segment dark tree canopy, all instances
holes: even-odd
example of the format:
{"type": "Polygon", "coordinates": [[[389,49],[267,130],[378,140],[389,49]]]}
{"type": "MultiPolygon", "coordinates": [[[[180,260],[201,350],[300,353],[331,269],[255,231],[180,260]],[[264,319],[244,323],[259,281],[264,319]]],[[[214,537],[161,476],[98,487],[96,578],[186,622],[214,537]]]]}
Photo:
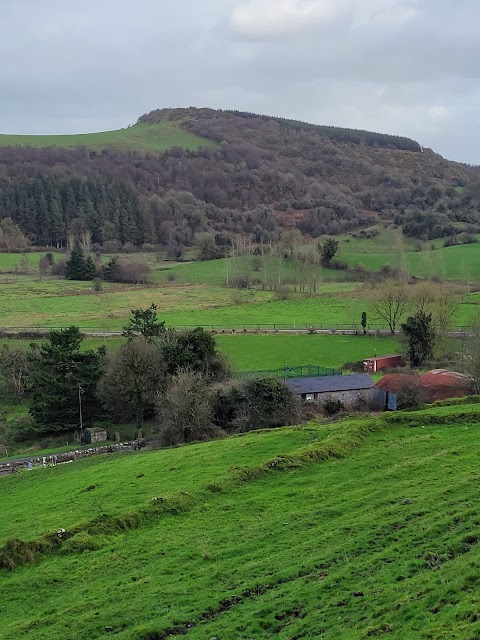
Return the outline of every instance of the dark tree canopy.
{"type": "Polygon", "coordinates": [[[409,317],[405,323],[401,325],[403,331],[407,337],[408,341],[408,352],[410,363],[412,367],[420,367],[429,362],[433,357],[433,352],[435,341],[435,333],[432,322],[432,314],[420,310],[414,315],[409,317]]]}
{"type": "Polygon", "coordinates": [[[102,374],[105,354],[105,348],[100,348],[96,351],[79,351],[83,339],[78,328],[73,326],[63,330],[50,332],[48,341],[35,350],[31,357],[31,383],[33,394],[30,412],[36,423],[41,434],[48,434],[71,430],[79,427],[79,387],[83,390],[82,401],[84,425],[90,424],[94,418],[102,417],[102,412],[96,396],[96,386],[102,374]]]}
{"type": "Polygon", "coordinates": [[[91,256],[85,257],[78,243],[71,250],[70,256],[66,263],[65,277],[70,280],[87,281],[93,280],[96,274],[96,269],[91,256]]]}
{"type": "Polygon", "coordinates": [[[150,341],[154,338],[157,337],[165,331],[165,323],[158,320],[157,313],[157,305],[153,304],[147,309],[142,309],[132,310],[132,317],[124,328],[123,335],[130,340],[135,337],[141,335],[146,341],[150,341]]]}

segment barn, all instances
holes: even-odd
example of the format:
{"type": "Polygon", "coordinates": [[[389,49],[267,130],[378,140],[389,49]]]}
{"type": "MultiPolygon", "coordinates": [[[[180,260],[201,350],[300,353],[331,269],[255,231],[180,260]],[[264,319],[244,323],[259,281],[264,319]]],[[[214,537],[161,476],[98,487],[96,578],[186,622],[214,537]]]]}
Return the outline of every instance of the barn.
{"type": "Polygon", "coordinates": [[[321,404],[330,399],[340,401],[346,406],[352,405],[360,399],[371,400],[373,396],[374,384],[372,378],[367,374],[355,374],[350,375],[296,378],[287,379],[285,383],[295,395],[308,402],[314,402],[321,404]]]}

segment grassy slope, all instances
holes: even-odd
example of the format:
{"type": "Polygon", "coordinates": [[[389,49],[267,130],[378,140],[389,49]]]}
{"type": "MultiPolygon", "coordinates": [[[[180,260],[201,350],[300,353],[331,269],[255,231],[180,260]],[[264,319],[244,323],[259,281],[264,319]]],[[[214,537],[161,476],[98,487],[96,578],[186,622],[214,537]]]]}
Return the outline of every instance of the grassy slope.
{"type": "Polygon", "coordinates": [[[115,149],[119,151],[146,151],[161,152],[172,147],[176,146],[188,149],[196,149],[200,147],[210,147],[215,145],[210,141],[183,130],[177,123],[166,121],[155,125],[137,124],[129,128],[112,131],[84,134],[62,135],[0,135],[0,146],[14,146],[47,147],[51,146],[66,147],[86,146],[91,149],[99,151],[106,149],[115,149]]]}
{"type": "MultiPolygon", "coordinates": [[[[427,251],[415,251],[415,243],[406,239],[404,243],[405,259],[409,273],[414,276],[421,277],[431,277],[438,276],[447,279],[480,281],[480,244],[464,245],[444,248],[441,241],[437,240],[427,244],[427,251]],[[435,246],[435,250],[430,250],[431,245],[435,246]]],[[[370,270],[380,270],[384,264],[397,268],[401,261],[397,251],[394,232],[390,230],[383,230],[376,238],[366,239],[357,239],[351,238],[340,240],[339,259],[352,266],[359,264],[370,270]]]]}
{"type": "Polygon", "coordinates": [[[80,532],[64,544],[61,552],[1,576],[2,638],[25,637],[37,640],[75,637],[80,640],[107,637],[112,630],[119,640],[130,638],[157,640],[171,633],[189,638],[261,639],[315,638],[349,640],[385,635],[400,640],[451,638],[472,640],[480,634],[479,610],[478,501],[477,495],[479,427],[477,406],[466,406],[406,415],[407,423],[391,424],[365,436],[368,423],[350,420],[336,425],[255,433],[225,441],[136,456],[82,462],[55,469],[40,470],[1,480],[0,509],[2,525],[31,537],[38,532],[98,516],[99,511],[110,514],[147,503],[152,496],[188,491],[190,495],[176,498],[177,512],[169,516],[151,507],[152,516],[139,528],[102,536],[102,524],[91,526],[91,536],[80,532]],[[296,449],[292,462],[269,471],[244,474],[242,482],[229,482],[234,466],[247,464],[251,467],[296,449]],[[321,464],[306,464],[307,452],[329,450],[348,458],[335,457],[321,464]],[[213,491],[212,479],[224,492],[213,491]]]}

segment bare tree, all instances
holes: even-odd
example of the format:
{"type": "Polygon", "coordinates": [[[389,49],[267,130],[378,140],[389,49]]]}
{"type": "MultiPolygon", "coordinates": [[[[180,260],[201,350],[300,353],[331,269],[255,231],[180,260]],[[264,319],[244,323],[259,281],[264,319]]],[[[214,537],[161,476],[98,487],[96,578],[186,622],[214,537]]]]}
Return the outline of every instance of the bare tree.
{"type": "Polygon", "coordinates": [[[3,383],[3,387],[7,395],[11,397],[15,402],[20,403],[29,384],[30,363],[26,349],[11,347],[5,344],[0,352],[0,379],[3,383]]]}
{"type": "Polygon", "coordinates": [[[379,296],[374,305],[374,310],[377,315],[386,322],[393,335],[399,323],[409,308],[409,297],[406,285],[393,279],[389,279],[384,281],[381,287],[379,296]]]}
{"type": "Polygon", "coordinates": [[[206,378],[202,374],[186,369],[182,369],[174,376],[166,393],[158,392],[156,400],[156,411],[162,443],[167,446],[201,440],[207,440],[221,435],[222,431],[211,422],[211,400],[206,378]]]}
{"type": "Polygon", "coordinates": [[[470,378],[472,382],[473,390],[476,395],[480,394],[480,313],[474,319],[470,333],[467,339],[462,343],[462,362],[464,371],[470,378]]]}
{"type": "Polygon", "coordinates": [[[82,250],[84,256],[88,256],[91,250],[92,238],[92,234],[89,229],[85,229],[80,233],[79,243],[82,250]]]}

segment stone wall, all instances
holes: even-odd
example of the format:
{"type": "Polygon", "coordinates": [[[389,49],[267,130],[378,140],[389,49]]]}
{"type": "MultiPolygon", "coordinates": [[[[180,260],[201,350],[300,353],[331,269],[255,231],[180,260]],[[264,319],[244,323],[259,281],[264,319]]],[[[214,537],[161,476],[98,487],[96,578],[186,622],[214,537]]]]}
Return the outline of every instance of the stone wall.
{"type": "Polygon", "coordinates": [[[357,401],[362,400],[369,402],[373,400],[373,388],[371,389],[359,390],[343,391],[313,394],[315,395],[313,401],[320,405],[324,404],[328,399],[337,400],[343,403],[347,407],[355,404],[357,401]]]}

